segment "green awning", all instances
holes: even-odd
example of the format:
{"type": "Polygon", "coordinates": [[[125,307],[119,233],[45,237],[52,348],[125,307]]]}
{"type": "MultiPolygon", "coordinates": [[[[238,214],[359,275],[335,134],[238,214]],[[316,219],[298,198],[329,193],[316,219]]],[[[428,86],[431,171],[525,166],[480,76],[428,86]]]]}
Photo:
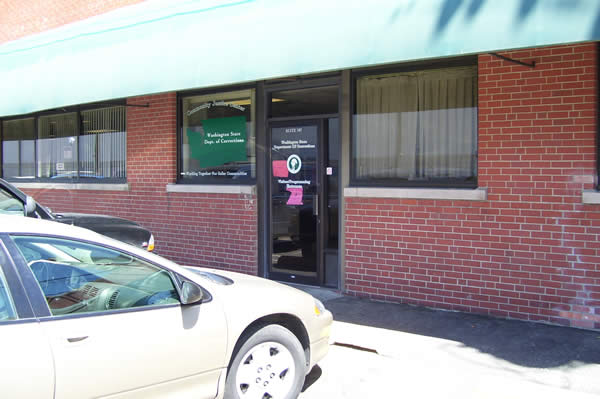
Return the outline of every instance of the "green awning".
{"type": "Polygon", "coordinates": [[[161,0],[140,3],[53,30],[0,45],[0,117],[77,104],[154,93],[253,81],[286,76],[397,62],[556,44],[600,40],[600,0],[381,0],[374,2],[358,0],[161,0]]]}

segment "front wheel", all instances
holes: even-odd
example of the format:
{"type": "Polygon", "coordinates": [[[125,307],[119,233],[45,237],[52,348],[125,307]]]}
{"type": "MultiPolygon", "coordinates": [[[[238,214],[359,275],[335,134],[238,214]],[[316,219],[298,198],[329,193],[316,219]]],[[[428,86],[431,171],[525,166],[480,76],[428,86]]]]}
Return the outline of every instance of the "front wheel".
{"type": "Polygon", "coordinates": [[[287,329],[279,325],[268,325],[255,332],[247,338],[235,356],[228,371],[225,390],[225,399],[296,399],[301,389],[305,376],[306,364],[303,348],[297,338],[287,329]]]}

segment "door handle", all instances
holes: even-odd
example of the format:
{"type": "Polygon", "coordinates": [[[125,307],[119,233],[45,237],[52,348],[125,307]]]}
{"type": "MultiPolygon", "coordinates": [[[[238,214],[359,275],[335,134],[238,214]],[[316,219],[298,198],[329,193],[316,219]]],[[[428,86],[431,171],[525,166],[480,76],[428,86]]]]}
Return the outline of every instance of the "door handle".
{"type": "Polygon", "coordinates": [[[75,337],[67,338],[67,341],[70,343],[74,343],[82,341],[88,338],[88,336],[82,336],[80,337],[75,337]]]}
{"type": "Polygon", "coordinates": [[[319,214],[319,203],[318,198],[319,200],[319,196],[318,194],[314,194],[313,199],[313,215],[318,216],[319,214]]]}

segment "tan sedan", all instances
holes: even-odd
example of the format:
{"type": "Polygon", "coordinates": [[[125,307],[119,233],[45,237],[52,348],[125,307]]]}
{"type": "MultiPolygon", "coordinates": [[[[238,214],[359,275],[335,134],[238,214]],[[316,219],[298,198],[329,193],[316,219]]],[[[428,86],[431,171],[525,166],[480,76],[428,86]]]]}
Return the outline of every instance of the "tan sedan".
{"type": "Polygon", "coordinates": [[[108,397],[113,398],[295,398],[299,393],[307,373],[327,352],[332,316],[317,299],[299,290],[260,278],[228,272],[182,267],[158,256],[87,230],[54,222],[11,216],[0,216],[0,338],[4,344],[2,354],[3,371],[0,375],[3,397],[68,398],[108,397]]]}

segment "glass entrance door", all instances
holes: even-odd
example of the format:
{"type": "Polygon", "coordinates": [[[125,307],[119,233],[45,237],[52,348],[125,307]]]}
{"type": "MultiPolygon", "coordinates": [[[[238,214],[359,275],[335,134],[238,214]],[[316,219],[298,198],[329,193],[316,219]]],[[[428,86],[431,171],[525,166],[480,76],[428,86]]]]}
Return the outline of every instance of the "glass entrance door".
{"type": "Polygon", "coordinates": [[[321,177],[318,172],[320,163],[319,148],[321,120],[272,124],[270,128],[271,138],[271,238],[271,252],[270,277],[280,280],[314,284],[318,283],[321,247],[320,217],[319,213],[321,206],[321,177]]]}
{"type": "Polygon", "coordinates": [[[264,204],[267,208],[268,219],[266,229],[269,233],[265,235],[266,257],[266,277],[277,280],[338,288],[340,271],[339,242],[339,173],[340,157],[339,84],[326,84],[308,87],[303,82],[299,84],[285,85],[269,91],[267,114],[268,119],[266,144],[268,163],[266,180],[267,192],[264,204]]]}

